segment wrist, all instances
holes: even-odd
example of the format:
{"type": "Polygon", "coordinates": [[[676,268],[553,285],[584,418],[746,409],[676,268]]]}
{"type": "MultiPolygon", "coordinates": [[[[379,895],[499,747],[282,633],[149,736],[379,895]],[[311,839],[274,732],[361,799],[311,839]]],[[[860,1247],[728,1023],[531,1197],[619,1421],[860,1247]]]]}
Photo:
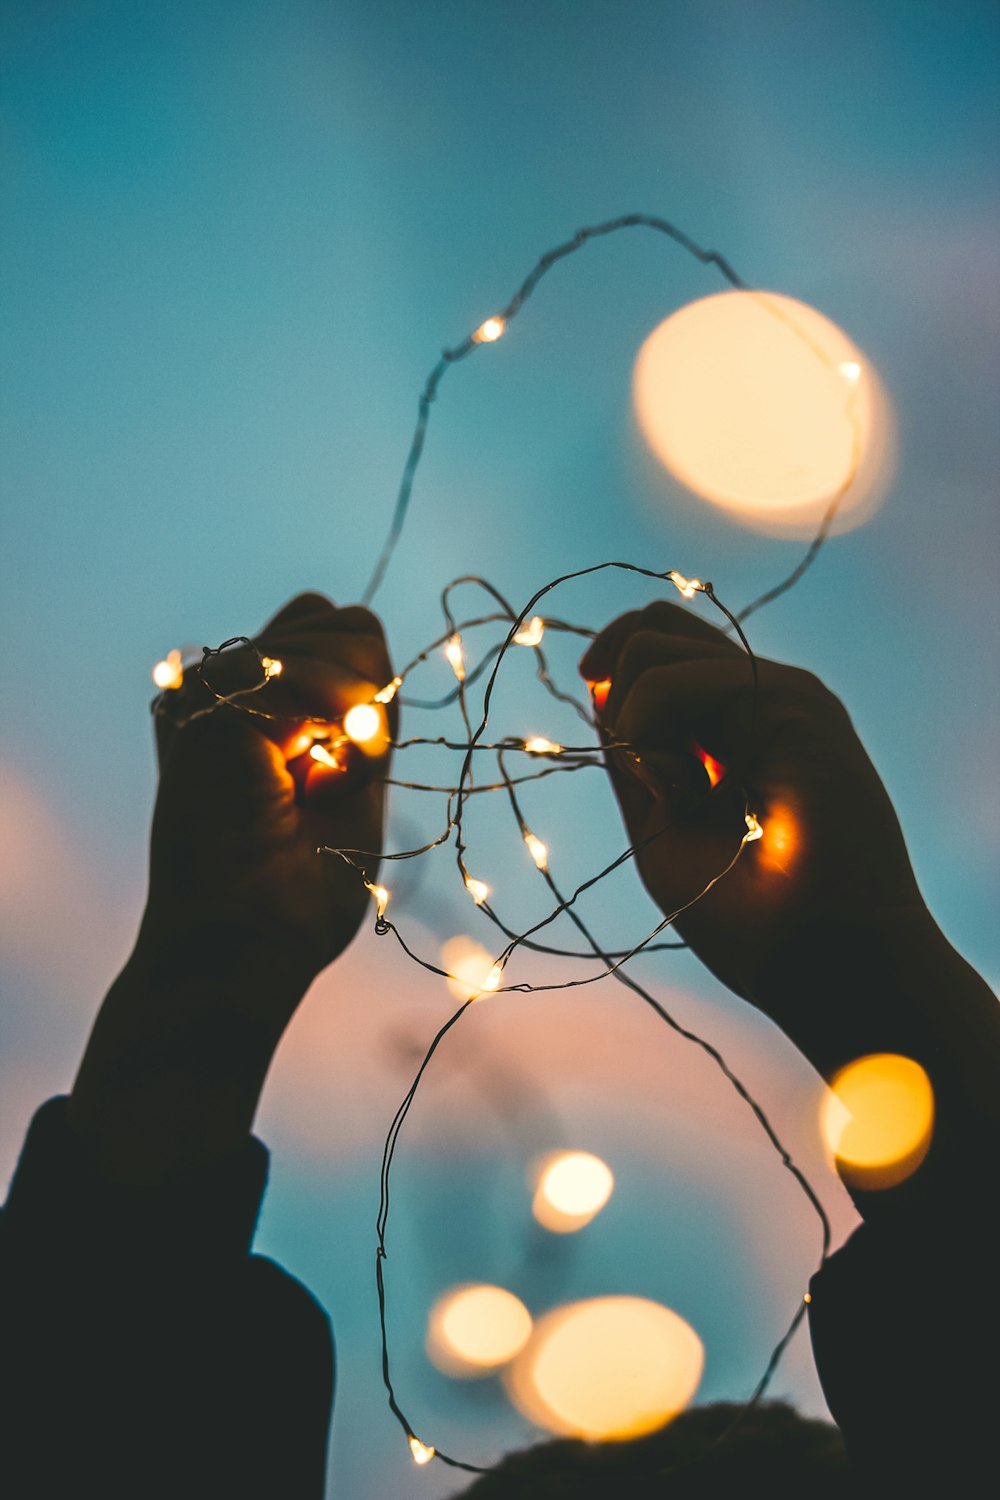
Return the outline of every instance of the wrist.
{"type": "Polygon", "coordinates": [[[73,1124],[110,1175],[133,1182],[157,1179],[215,1162],[240,1148],[250,1132],[264,1082],[280,1038],[311,980],[311,971],[297,968],[286,952],[273,950],[255,939],[213,925],[169,939],[146,918],[133,953],[101,1006],[72,1093],[69,1113],[73,1124]]]}
{"type": "Polygon", "coordinates": [[[935,1125],[928,1158],[911,1179],[888,1192],[871,1195],[847,1184],[865,1217],[887,1200],[925,1210],[931,1204],[960,1203],[991,1168],[999,1130],[996,1083],[1000,1060],[1000,1009],[991,990],[949,943],[925,908],[910,908],[860,921],[823,921],[797,931],[763,965],[752,999],[773,1017],[825,1079],[856,1058],[875,1053],[897,1053],[917,1061],[928,1075],[934,1093],[935,1125]]]}

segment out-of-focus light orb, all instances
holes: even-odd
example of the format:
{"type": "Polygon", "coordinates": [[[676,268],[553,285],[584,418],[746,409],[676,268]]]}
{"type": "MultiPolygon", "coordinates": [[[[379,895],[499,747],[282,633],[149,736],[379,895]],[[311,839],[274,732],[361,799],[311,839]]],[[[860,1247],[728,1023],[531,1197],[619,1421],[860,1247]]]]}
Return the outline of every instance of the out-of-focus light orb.
{"type": "Polygon", "coordinates": [[[930,1080],[920,1063],[898,1054],[872,1054],[850,1063],[834,1076],[821,1106],[820,1122],[823,1139],[835,1159],[842,1176],[853,1186],[870,1190],[890,1187],[910,1176],[925,1158],[932,1138],[934,1119],[934,1097],[930,1080]]]}
{"type": "Polygon", "coordinates": [[[645,341],[635,363],[633,389],[639,428],[655,456],[684,485],[746,526],[785,536],[809,535],[833,498],[845,489],[832,530],[846,530],[868,519],[883,496],[892,466],[892,409],[872,365],[841,329],[812,307],[782,294],[733,290],[690,303],[660,324],[645,341]]]}
{"type": "Polygon", "coordinates": [[[657,1430],[687,1406],[697,1390],[704,1364],[704,1348],[696,1332],[682,1317],[660,1304],[637,1297],[615,1296],[584,1301],[557,1309],[540,1319],[528,1344],[511,1366],[506,1377],[507,1390],[518,1411],[546,1431],[593,1440],[623,1440],[657,1430]]]}
{"type": "Polygon", "coordinates": [[[448,972],[447,985],[450,992],[458,1000],[465,1001],[482,992],[491,992],[497,989],[501,976],[497,970],[492,955],[481,945],[466,935],[459,935],[444,942],[441,951],[441,965],[448,972]]]}
{"type": "Polygon", "coordinates": [[[183,684],[183,665],[180,651],[175,649],[170,651],[164,659],[156,663],[152,670],[152,678],[156,686],[162,690],[178,690],[183,684]]]}
{"type": "Polygon", "coordinates": [[[496,1285],[470,1284],[451,1289],[439,1298],[429,1313],[426,1342],[428,1356],[438,1369],[455,1378],[475,1378],[488,1376],[519,1354],[532,1334],[533,1321],[525,1305],[512,1293],[496,1285]]]}
{"type": "Polygon", "coordinates": [[[342,721],[345,734],[356,744],[365,745],[380,735],[382,728],[382,717],[378,709],[372,704],[356,704],[349,710],[342,721]]]}
{"type": "Polygon", "coordinates": [[[572,1233],[590,1223],[609,1201],[614,1187],[614,1174],[604,1161],[591,1153],[576,1151],[555,1153],[544,1159],[538,1170],[532,1206],[533,1215],[543,1227],[555,1233],[572,1233]]]}

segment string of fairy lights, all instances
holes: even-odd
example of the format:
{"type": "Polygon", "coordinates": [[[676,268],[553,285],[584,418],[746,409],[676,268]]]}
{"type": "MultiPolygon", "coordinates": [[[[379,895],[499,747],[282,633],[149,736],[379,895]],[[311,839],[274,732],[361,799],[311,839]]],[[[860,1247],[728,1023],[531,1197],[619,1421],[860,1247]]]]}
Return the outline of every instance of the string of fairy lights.
{"type": "MultiPolygon", "coordinates": [[[[748,1108],[821,1223],[821,1267],[829,1254],[832,1233],[822,1204],[760,1105],[714,1045],[678,1021],[624,966],[637,955],[686,945],[661,935],[733,869],[764,831],[749,791],[742,788],[742,823],[734,828],[731,855],[720,869],[627,949],[599,942],[579,911],[580,898],[640,854],[663,830],[626,849],[567,893],[553,872],[551,850],[526,820],[518,790],[527,783],[602,766],[608,753],[624,756],[644,776],[639,748],[617,738],[602,716],[611,682],[590,682],[586,700],[560,686],[552,675],[543,644],[547,634],[571,633],[590,640],[595,631],[549,615],[540,607],[550,594],[568,582],[612,571],[671,585],[687,603],[703,598],[716,610],[743,650],[752,691],[751,737],[757,702],[757,662],[742,624],[754,612],[796,585],[814,561],[859,470],[861,439],[856,403],[860,365],[838,364],[853,447],[845,478],[828,502],[811,542],[792,572],[736,612],[721,601],[712,584],[672,568],[656,570],[611,560],[561,575],[538,589],[518,610],[486,579],[469,574],[450,582],[441,595],[445,631],[337,723],[295,715],[300,731],[296,751],[333,771],[348,774],[354,745],[375,757],[423,746],[462,756],[457,779],[440,784],[382,776],[388,786],[444,797],[443,828],[417,847],[387,851],[323,847],[319,854],[340,859],[353,869],[375,902],[375,934],[392,935],[408,958],[430,973],[454,980],[456,976],[416,951],[388,914],[391,888],[370,876],[380,863],[413,860],[450,843],[466,896],[504,939],[490,970],[434,1034],[388,1129],[382,1156],[375,1262],[383,1380],[390,1409],[400,1423],[415,1463],[441,1462],[477,1474],[492,1468],[465,1461],[420,1438],[398,1400],[392,1377],[385,1282],[393,1162],[400,1135],[431,1061],[470,1008],[490,997],[574,988],[613,977],[652,1010],[672,1031],[705,1052],[748,1108]],[[502,795],[550,903],[542,916],[518,931],[500,915],[491,887],[476,873],[466,838],[465,816],[470,799],[488,794],[502,795]],[[493,697],[506,660],[519,649],[533,652],[537,680],[549,695],[575,712],[592,738],[584,745],[563,745],[540,736],[487,739],[493,697]],[[386,710],[396,696],[404,706],[438,711],[458,706],[462,734],[393,739],[386,710]],[[507,965],[518,950],[589,963],[588,973],[546,983],[506,982],[507,965]],[[452,689],[436,699],[411,698],[402,691],[414,672],[443,655],[455,679],[452,689]],[[490,601],[486,612],[460,617],[451,600],[458,587],[479,589],[490,601]],[[470,633],[492,626],[504,633],[471,662],[466,653],[470,633]],[[549,941],[552,925],[565,916],[583,944],[572,948],[549,941]],[[482,756],[495,759],[496,777],[477,779],[482,756]],[[485,682],[478,706],[472,704],[472,689],[485,682]],[[529,767],[512,774],[515,758],[529,767]]],[[[644,227],[664,235],[704,265],[714,265],[733,289],[751,291],[721,254],[703,248],[666,219],[631,213],[587,228],[542,255],[507,304],[442,354],[425,381],[388,533],[362,600],[370,604],[386,574],[407,518],[433,406],[444,374],[476,351],[496,344],[549,270],[592,240],[627,228],[644,227]]],[[[161,691],[152,708],[179,723],[226,706],[267,719],[291,719],[268,710],[266,689],[283,667],[248,637],[233,637],[214,648],[205,647],[195,675],[208,691],[205,705],[184,714],[178,693],[186,677],[181,653],[172,652],[154,668],[154,681],[161,691]],[[214,661],[238,647],[257,660],[258,680],[231,693],[212,686],[214,661]]],[[[743,1412],[760,1400],[807,1309],[802,1295],[743,1412]]],[[[752,293],[826,364],[832,363],[765,293],[752,293]]],[[[726,770],[695,746],[712,791],[726,770]]]]}

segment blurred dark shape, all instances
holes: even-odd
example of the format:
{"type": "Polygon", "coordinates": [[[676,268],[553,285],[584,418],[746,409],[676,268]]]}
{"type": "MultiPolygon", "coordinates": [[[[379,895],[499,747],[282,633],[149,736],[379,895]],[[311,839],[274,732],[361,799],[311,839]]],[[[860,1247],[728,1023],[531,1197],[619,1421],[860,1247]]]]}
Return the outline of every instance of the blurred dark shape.
{"type": "Polygon", "coordinates": [[[804,1418],[786,1403],[772,1400],[749,1410],[737,1421],[743,1409],[739,1403],[716,1403],[687,1409],[657,1433],[629,1442],[596,1444],[565,1438],[508,1456],[498,1468],[455,1496],[466,1500],[648,1500],[728,1500],[739,1494],[759,1500],[844,1500],[857,1494],[839,1430],[830,1422],[804,1418]]]}

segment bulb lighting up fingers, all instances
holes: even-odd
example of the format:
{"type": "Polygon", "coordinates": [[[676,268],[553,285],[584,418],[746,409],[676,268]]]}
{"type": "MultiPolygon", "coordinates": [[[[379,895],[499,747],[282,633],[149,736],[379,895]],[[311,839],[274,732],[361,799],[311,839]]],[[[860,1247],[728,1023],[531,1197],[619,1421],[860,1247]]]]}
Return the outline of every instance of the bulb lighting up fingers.
{"type": "Polygon", "coordinates": [[[594,707],[598,712],[602,712],[606,704],[612,685],[611,678],[598,681],[587,681],[594,707]]]}

